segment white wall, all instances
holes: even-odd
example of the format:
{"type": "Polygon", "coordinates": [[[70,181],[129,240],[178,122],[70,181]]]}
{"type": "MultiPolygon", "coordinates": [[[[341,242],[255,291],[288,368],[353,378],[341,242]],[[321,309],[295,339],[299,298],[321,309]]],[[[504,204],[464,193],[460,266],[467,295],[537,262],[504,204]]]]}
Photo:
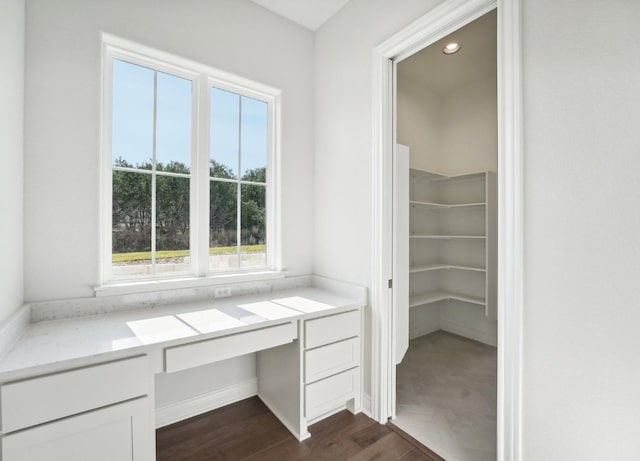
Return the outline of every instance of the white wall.
{"type": "Polygon", "coordinates": [[[3,0],[0,10],[0,179],[0,256],[0,322],[6,319],[12,312],[24,303],[24,248],[23,244],[24,166],[23,132],[24,124],[24,61],[25,25],[25,0],[3,0]]]}
{"type": "MultiPolygon", "coordinates": [[[[636,45],[640,40],[640,3],[631,0],[585,1],[524,0],[525,241],[524,396],[524,459],[557,461],[587,459],[635,460],[640,449],[640,369],[638,355],[640,348],[640,291],[639,186],[640,66],[636,45]]],[[[436,2],[377,0],[353,0],[318,32],[316,64],[317,86],[315,213],[316,229],[314,265],[315,272],[370,286],[371,216],[371,51],[376,45],[431,8],[436,2]]]]}
{"type": "Polygon", "coordinates": [[[442,153],[440,163],[441,171],[451,174],[458,174],[488,170],[497,172],[497,82],[496,77],[477,81],[447,93],[442,98],[442,120],[441,145],[442,153]]]}
{"type": "Polygon", "coordinates": [[[443,94],[438,94],[428,87],[403,76],[398,76],[397,129],[398,142],[411,147],[411,167],[450,174],[458,174],[488,170],[497,172],[497,87],[496,78],[482,79],[443,94]]]}
{"type": "Polygon", "coordinates": [[[283,90],[282,151],[282,173],[284,266],[293,276],[311,272],[312,204],[313,130],[313,34],[247,0],[189,0],[185,1],[161,0],[150,3],[144,0],[70,0],[63,2],[30,0],[27,5],[26,145],[25,177],[27,194],[25,199],[26,299],[30,301],[89,296],[98,282],[100,118],[100,30],[210,65],[279,88],[283,90]]]}
{"type": "Polygon", "coordinates": [[[175,404],[194,397],[210,393],[231,386],[235,386],[256,379],[256,354],[250,354],[240,359],[231,359],[171,374],[162,373],[155,375],[155,400],[156,408],[160,408],[175,404]]]}
{"type": "MultiPolygon", "coordinates": [[[[314,169],[314,246],[313,269],[316,274],[371,287],[372,161],[372,51],[374,47],[439,3],[439,0],[406,0],[399,2],[388,0],[352,0],[316,32],[316,120],[314,169]]],[[[370,310],[365,310],[364,366],[364,390],[367,395],[370,391],[370,310]]]]}
{"type": "Polygon", "coordinates": [[[524,8],[525,230],[524,406],[524,447],[527,460],[609,459],[619,461],[637,460],[640,452],[640,333],[640,240],[637,233],[640,228],[640,59],[638,54],[640,3],[635,1],[581,1],[527,0],[524,8]]]}
{"type": "MultiPolygon", "coordinates": [[[[99,192],[101,65],[100,30],[172,53],[282,89],[282,171],[284,266],[292,276],[311,273],[312,200],[313,106],[313,34],[306,30],[246,0],[158,0],[152,4],[145,0],[71,0],[65,1],[29,0],[27,5],[26,92],[25,238],[26,252],[26,299],[30,301],[91,296],[98,279],[99,192]]],[[[155,400],[162,405],[246,381],[248,375],[255,377],[255,355],[248,355],[230,361],[169,376],[159,376],[155,400]]],[[[13,189],[10,195],[19,196],[13,189]]]]}
{"type": "Polygon", "coordinates": [[[429,171],[442,172],[442,156],[443,100],[439,95],[428,87],[405,76],[399,74],[397,81],[397,142],[410,147],[410,167],[429,171]]]}

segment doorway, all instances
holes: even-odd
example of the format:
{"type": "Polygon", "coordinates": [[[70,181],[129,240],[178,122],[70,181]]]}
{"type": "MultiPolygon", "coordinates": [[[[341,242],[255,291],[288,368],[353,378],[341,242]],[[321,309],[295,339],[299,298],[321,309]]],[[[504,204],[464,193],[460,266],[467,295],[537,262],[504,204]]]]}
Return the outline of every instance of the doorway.
{"type": "Polygon", "coordinates": [[[408,331],[396,331],[396,413],[392,423],[445,459],[452,461],[496,461],[497,309],[497,193],[497,15],[494,9],[401,61],[395,60],[396,142],[410,149],[396,149],[394,167],[394,240],[408,239],[394,249],[395,281],[408,279],[408,283],[396,283],[396,290],[409,290],[409,303],[395,301],[396,314],[408,306],[407,325],[397,325],[408,331]]]}
{"type": "Polygon", "coordinates": [[[374,49],[373,83],[374,87],[374,140],[373,186],[374,204],[373,229],[373,281],[371,293],[372,320],[371,339],[371,415],[382,424],[395,415],[396,352],[395,333],[398,326],[393,303],[395,282],[394,278],[392,244],[392,167],[395,147],[394,116],[394,61],[399,62],[474,20],[498,7],[498,188],[500,192],[497,206],[499,218],[497,313],[498,320],[497,441],[497,457],[499,461],[520,459],[520,403],[522,291],[522,202],[521,58],[520,1],[462,0],[448,0],[374,49]]]}

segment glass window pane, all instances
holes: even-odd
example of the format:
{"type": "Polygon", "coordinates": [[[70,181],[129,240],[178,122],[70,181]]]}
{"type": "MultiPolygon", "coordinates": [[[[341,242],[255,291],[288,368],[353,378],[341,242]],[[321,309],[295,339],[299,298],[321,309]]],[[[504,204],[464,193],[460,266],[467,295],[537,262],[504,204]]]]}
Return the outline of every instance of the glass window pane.
{"type": "Polygon", "coordinates": [[[153,143],[154,70],[122,61],[113,60],[112,137],[112,151],[113,165],[117,166],[132,167],[151,169],[153,143]]]}
{"type": "Polygon", "coordinates": [[[211,88],[210,111],[211,115],[210,126],[210,148],[211,176],[221,178],[235,178],[238,170],[239,139],[240,95],[216,88],[211,88]]]}
{"type": "Polygon", "coordinates": [[[159,165],[167,165],[173,162],[189,170],[191,162],[191,137],[192,81],[164,73],[158,72],[157,79],[156,160],[159,165]]]}
{"type": "Polygon", "coordinates": [[[210,181],[210,222],[209,251],[209,269],[213,271],[225,270],[238,267],[237,244],[237,184],[217,181],[210,181]]]}
{"type": "Polygon", "coordinates": [[[241,187],[241,267],[245,268],[250,267],[261,267],[266,266],[266,186],[249,185],[243,184],[241,187]]]}
{"type": "Polygon", "coordinates": [[[112,202],[112,265],[114,277],[125,277],[150,274],[151,254],[151,174],[114,171],[112,177],[113,181],[112,202]]]}
{"type": "Polygon", "coordinates": [[[268,133],[268,106],[265,102],[246,97],[242,97],[241,132],[241,160],[242,176],[243,180],[265,182],[265,174],[267,163],[268,133]]]}
{"type": "Polygon", "coordinates": [[[158,175],[156,181],[156,273],[183,272],[190,270],[189,235],[189,225],[190,209],[189,205],[190,189],[190,182],[188,178],[169,177],[158,175]]]}

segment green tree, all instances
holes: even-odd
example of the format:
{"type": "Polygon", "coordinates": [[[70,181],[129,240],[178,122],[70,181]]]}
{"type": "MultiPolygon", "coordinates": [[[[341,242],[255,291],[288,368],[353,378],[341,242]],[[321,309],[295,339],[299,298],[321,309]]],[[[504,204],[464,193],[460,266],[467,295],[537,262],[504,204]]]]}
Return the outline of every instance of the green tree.
{"type": "MultiPolygon", "coordinates": [[[[156,181],[156,244],[158,250],[177,250],[189,248],[190,197],[190,179],[186,178],[158,175],[156,181]]],[[[189,168],[181,162],[171,162],[166,165],[158,163],[156,167],[157,171],[174,173],[189,174],[189,168]]]]}
{"type": "MultiPolygon", "coordinates": [[[[235,245],[237,241],[237,184],[228,182],[218,181],[214,180],[210,181],[210,247],[235,245]]],[[[236,179],[229,167],[212,160],[210,162],[210,178],[232,179],[236,179]]]]}

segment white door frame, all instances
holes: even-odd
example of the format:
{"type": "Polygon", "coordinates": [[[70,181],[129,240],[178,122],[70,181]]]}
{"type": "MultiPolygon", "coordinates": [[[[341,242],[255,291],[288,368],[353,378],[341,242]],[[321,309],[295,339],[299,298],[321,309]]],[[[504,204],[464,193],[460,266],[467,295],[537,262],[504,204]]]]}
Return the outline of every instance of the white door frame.
{"type": "Polygon", "coordinates": [[[521,459],[521,403],[523,284],[523,217],[522,192],[523,182],[521,52],[521,0],[446,0],[374,49],[373,66],[373,256],[371,302],[372,335],[371,340],[371,416],[383,424],[393,415],[395,374],[392,298],[388,282],[392,277],[392,160],[395,138],[394,83],[394,62],[409,56],[491,10],[498,7],[498,215],[498,370],[497,447],[498,461],[517,461],[521,459]]]}

